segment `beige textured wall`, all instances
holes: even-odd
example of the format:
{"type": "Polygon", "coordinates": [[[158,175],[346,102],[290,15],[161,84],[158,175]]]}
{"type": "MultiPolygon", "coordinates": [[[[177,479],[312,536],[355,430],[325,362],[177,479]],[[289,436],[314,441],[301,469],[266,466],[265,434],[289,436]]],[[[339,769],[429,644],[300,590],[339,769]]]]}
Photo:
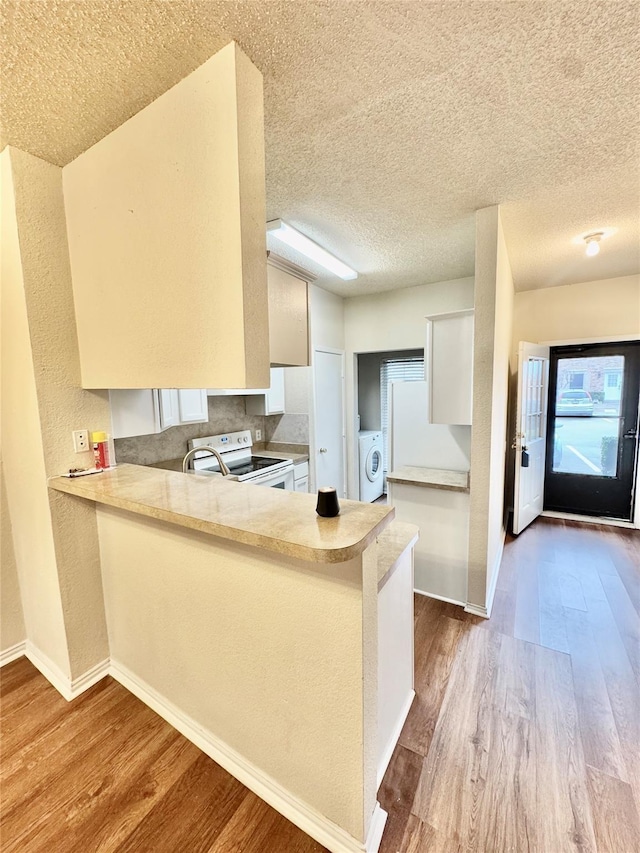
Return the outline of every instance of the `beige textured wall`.
{"type": "Polygon", "coordinates": [[[109,430],[110,417],[106,392],[85,392],[81,388],[62,191],[62,170],[14,148],[3,152],[3,219],[10,239],[3,245],[2,428],[7,494],[28,637],[67,677],[75,678],[109,655],[103,606],[96,521],[93,507],[85,502],[69,500],[47,489],[46,478],[76,465],[91,465],[91,454],[74,454],[70,431],[80,428],[109,430]]]}
{"type": "Polygon", "coordinates": [[[247,547],[100,505],[98,513],[111,657],[299,798],[361,840],[365,832],[365,807],[372,812],[375,799],[375,754],[376,576],[374,551],[367,557],[369,582],[363,599],[361,559],[338,565],[316,565],[247,547]],[[363,638],[363,609],[369,621],[363,638]],[[363,704],[363,673],[368,687],[363,704]]]}
{"type": "Polygon", "coordinates": [[[14,150],[7,148],[0,154],[2,173],[2,320],[1,352],[3,461],[8,505],[12,528],[15,555],[22,592],[27,637],[67,676],[70,671],[60,592],[57,577],[52,528],[48,504],[45,467],[29,328],[17,223],[11,159],[14,150]]]}
{"type": "Polygon", "coordinates": [[[569,341],[584,342],[596,338],[628,335],[636,338],[640,333],[640,274],[605,280],[588,282],[516,293],[514,303],[513,348],[516,353],[518,342],[522,340],[537,342],[569,341]]]}
{"type": "Polygon", "coordinates": [[[84,388],[206,387],[217,388],[268,387],[269,373],[262,76],[235,44],[231,44],[62,170],[84,388]]]}
{"type": "Polygon", "coordinates": [[[474,371],[469,540],[468,603],[485,608],[498,569],[506,530],[504,500],[507,445],[509,362],[511,347],[514,291],[510,265],[498,207],[494,206],[476,212],[474,371]]]}
{"type": "Polygon", "coordinates": [[[3,467],[0,461],[0,653],[26,640],[26,632],[13,545],[13,541],[5,488],[3,467]]]}
{"type": "Polygon", "coordinates": [[[357,414],[355,399],[355,353],[390,351],[415,348],[424,349],[426,334],[426,318],[427,314],[451,311],[473,307],[474,278],[466,278],[452,281],[440,282],[365,296],[355,297],[344,300],[344,317],[346,360],[347,463],[348,497],[357,499],[359,490],[357,448],[356,444],[357,414]]]}

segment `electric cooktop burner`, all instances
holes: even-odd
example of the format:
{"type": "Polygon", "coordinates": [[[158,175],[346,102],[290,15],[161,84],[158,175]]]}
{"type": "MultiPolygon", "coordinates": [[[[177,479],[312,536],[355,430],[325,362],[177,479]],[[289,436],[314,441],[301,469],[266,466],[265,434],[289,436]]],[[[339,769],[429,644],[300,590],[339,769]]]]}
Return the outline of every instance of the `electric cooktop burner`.
{"type": "Polygon", "coordinates": [[[257,456],[252,456],[250,460],[237,465],[229,464],[229,469],[231,473],[238,476],[242,476],[246,474],[261,471],[272,467],[285,461],[281,459],[269,458],[257,456]]]}

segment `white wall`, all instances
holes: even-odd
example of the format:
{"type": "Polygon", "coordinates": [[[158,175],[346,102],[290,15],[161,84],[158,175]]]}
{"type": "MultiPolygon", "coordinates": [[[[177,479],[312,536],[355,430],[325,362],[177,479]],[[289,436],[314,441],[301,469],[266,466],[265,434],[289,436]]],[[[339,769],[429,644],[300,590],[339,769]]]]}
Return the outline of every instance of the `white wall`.
{"type": "Polygon", "coordinates": [[[599,338],[628,336],[635,339],[640,335],[640,274],[616,278],[521,292],[514,294],[513,348],[516,353],[519,340],[533,342],[573,341],[580,343],[599,338]]]}
{"type": "Polygon", "coordinates": [[[309,285],[311,347],[327,347],[340,350],[345,349],[345,334],[344,330],[345,314],[345,300],[338,296],[313,285],[309,285]]]}
{"type": "Polygon", "coordinates": [[[473,308],[474,278],[466,278],[445,282],[441,282],[365,296],[355,297],[345,300],[344,319],[346,360],[347,442],[348,476],[348,494],[350,498],[358,498],[357,449],[355,445],[357,429],[357,399],[355,353],[361,353],[424,348],[426,332],[425,318],[429,314],[473,308]]]}
{"type": "Polygon", "coordinates": [[[2,257],[2,425],[3,459],[7,499],[28,640],[62,679],[75,679],[108,656],[95,512],[93,505],[47,490],[47,477],[75,466],[92,465],[91,453],[74,454],[71,438],[72,429],[109,430],[110,416],[107,393],[82,391],[71,285],[60,168],[9,147],[1,154],[3,234],[2,257]]]}
{"type": "Polygon", "coordinates": [[[476,217],[474,370],[469,542],[468,603],[479,610],[490,609],[506,533],[506,520],[504,500],[507,447],[509,365],[512,337],[513,305],[514,295],[512,274],[498,206],[478,210],[476,217]]]}
{"type": "Polygon", "coordinates": [[[15,558],[11,528],[5,489],[3,469],[0,463],[0,514],[1,518],[0,537],[0,653],[26,641],[26,632],[15,558]]]}

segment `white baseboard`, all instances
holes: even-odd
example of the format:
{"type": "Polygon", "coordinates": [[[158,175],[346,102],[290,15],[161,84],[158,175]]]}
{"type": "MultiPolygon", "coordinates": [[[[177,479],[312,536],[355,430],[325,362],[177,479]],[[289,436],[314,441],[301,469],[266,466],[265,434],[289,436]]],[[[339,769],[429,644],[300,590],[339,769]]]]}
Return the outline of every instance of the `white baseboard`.
{"type": "Polygon", "coordinates": [[[108,658],[95,665],[77,678],[71,681],[71,698],[74,698],[87,690],[103,678],[109,674],[110,666],[110,661],[108,658]]]}
{"type": "Polygon", "coordinates": [[[68,701],[72,699],[71,690],[71,680],[49,657],[36,647],[31,641],[27,640],[26,645],[26,656],[31,662],[60,694],[68,701]]]}
{"type": "Polygon", "coordinates": [[[377,776],[377,788],[379,788],[390,761],[395,748],[415,697],[415,691],[411,689],[398,717],[397,721],[378,765],[377,776]]]}
{"type": "Polygon", "coordinates": [[[414,593],[426,597],[452,604],[460,606],[464,608],[465,606],[465,602],[450,598],[427,592],[418,588],[414,588],[414,593]]]}
{"type": "Polygon", "coordinates": [[[387,815],[377,803],[372,817],[366,842],[359,841],[290,792],[186,714],[122,664],[112,659],[109,673],[121,684],[243,784],[306,833],[334,853],[377,853],[387,815]]]}
{"type": "Polygon", "coordinates": [[[109,673],[109,660],[107,659],[99,663],[80,676],[73,680],[60,670],[58,666],[31,642],[26,640],[26,656],[31,662],[52,685],[67,701],[71,701],[99,681],[109,673]]]}
{"type": "Polygon", "coordinates": [[[388,815],[386,811],[383,810],[378,802],[376,802],[365,844],[363,848],[367,853],[371,852],[376,853],[379,849],[388,815]]]}
{"type": "Polygon", "coordinates": [[[467,604],[464,608],[465,612],[484,618],[488,619],[490,615],[486,607],[484,607],[472,604],[467,604]]]}
{"type": "Polygon", "coordinates": [[[0,668],[9,663],[25,655],[26,653],[26,641],[22,641],[0,652],[0,668]]]}

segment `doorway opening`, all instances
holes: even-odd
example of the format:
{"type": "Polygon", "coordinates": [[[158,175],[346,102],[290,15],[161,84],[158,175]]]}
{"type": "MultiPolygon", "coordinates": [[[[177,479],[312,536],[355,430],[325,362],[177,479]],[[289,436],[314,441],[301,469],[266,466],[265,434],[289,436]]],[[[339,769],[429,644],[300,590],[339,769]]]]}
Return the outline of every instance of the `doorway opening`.
{"type": "MultiPolygon", "coordinates": [[[[380,482],[382,493],[386,495],[386,477],[388,470],[390,456],[389,437],[390,416],[389,387],[391,382],[404,381],[420,381],[424,379],[424,349],[413,349],[411,350],[383,351],[357,354],[358,435],[372,431],[380,433],[381,478],[380,482]]],[[[362,482],[359,489],[362,493],[362,482]]]]}
{"type": "Polygon", "coordinates": [[[550,352],[549,391],[544,489],[544,509],[580,515],[603,517],[628,521],[632,519],[638,450],[638,414],[640,395],[640,341],[555,347],[550,352]]]}

